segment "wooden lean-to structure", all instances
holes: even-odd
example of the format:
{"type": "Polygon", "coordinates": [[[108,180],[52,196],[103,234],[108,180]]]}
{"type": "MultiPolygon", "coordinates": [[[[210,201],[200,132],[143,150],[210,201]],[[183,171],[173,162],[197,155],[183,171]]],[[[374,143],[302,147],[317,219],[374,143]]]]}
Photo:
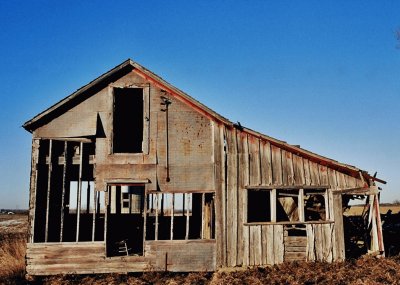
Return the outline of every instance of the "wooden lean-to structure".
{"type": "Polygon", "coordinates": [[[109,272],[133,272],[151,270],[186,271],[213,271],[223,267],[269,265],[295,260],[332,262],[345,259],[345,236],[343,210],[350,198],[367,197],[366,218],[368,234],[367,247],[369,252],[384,255],[384,249],[379,209],[379,192],[375,182],[384,182],[353,166],[343,164],[254,131],[229,121],[135,62],[127,60],[41,113],[22,126],[33,134],[30,189],[29,234],[26,258],[28,274],[33,275],[104,273],[109,272]]]}

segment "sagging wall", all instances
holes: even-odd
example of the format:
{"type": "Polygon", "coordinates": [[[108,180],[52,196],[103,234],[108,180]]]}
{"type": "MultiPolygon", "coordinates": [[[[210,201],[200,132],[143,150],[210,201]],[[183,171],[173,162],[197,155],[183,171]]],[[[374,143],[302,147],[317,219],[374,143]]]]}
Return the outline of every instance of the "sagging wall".
{"type": "Polygon", "coordinates": [[[217,202],[222,200],[217,207],[216,222],[217,244],[217,265],[222,266],[258,265],[279,263],[288,260],[322,260],[326,261],[341,260],[345,258],[341,193],[335,191],[339,189],[362,187],[363,181],[350,176],[285,150],[272,144],[268,141],[236,128],[230,128],[216,124],[214,131],[214,155],[216,159],[216,174],[217,202]],[[290,237],[291,229],[303,223],[247,223],[247,215],[248,205],[247,188],[259,185],[274,185],[276,189],[298,185],[311,188],[327,187],[325,196],[327,209],[326,221],[303,222],[304,237],[290,237]],[[294,253],[302,250],[302,254],[294,253]]]}

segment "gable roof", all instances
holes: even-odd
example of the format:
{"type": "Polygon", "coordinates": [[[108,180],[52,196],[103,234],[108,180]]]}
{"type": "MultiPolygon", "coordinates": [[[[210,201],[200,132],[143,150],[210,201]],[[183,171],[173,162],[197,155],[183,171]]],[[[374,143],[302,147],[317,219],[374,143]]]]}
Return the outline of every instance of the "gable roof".
{"type": "MultiPolygon", "coordinates": [[[[133,70],[138,74],[158,87],[180,100],[189,105],[200,113],[217,122],[224,125],[229,128],[237,128],[238,126],[179,89],[169,83],[160,77],[144,67],[130,59],[123,62],[55,104],[37,115],[23,124],[23,128],[30,132],[47,123],[58,114],[65,112],[72,106],[81,102],[106,86],[110,83],[123,76],[133,70]]],[[[309,151],[263,134],[247,128],[240,126],[240,130],[263,140],[267,141],[273,145],[301,156],[323,165],[343,172],[360,179],[360,175],[368,181],[370,179],[386,184],[386,182],[370,175],[367,172],[350,165],[344,164],[309,151]]]]}

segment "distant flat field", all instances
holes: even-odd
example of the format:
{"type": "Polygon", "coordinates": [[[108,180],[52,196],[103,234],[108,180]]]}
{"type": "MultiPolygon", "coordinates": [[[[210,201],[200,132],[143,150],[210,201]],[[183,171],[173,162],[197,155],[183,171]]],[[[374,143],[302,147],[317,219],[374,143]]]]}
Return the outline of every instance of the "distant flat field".
{"type": "Polygon", "coordinates": [[[15,215],[0,214],[0,234],[26,234],[27,230],[28,219],[28,215],[24,214],[13,214],[15,215]]]}
{"type": "MultiPolygon", "coordinates": [[[[380,210],[381,214],[385,214],[390,210],[391,210],[393,215],[394,214],[400,213],[400,205],[398,204],[393,205],[389,204],[382,204],[384,205],[380,205],[380,210]]],[[[346,210],[344,214],[344,215],[349,216],[354,216],[361,215],[363,211],[364,207],[364,205],[353,205],[355,206],[351,206],[351,208],[346,210]]]]}

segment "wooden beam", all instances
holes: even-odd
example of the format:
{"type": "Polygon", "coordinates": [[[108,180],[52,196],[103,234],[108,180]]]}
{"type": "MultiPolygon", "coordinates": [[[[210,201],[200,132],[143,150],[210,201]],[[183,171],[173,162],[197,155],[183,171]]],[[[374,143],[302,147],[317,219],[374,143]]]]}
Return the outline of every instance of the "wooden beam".
{"type": "Polygon", "coordinates": [[[267,225],[300,225],[317,224],[332,224],[335,222],[333,221],[308,221],[304,222],[296,221],[284,221],[282,222],[256,222],[244,223],[245,226],[267,225]]]}
{"type": "Polygon", "coordinates": [[[45,230],[45,242],[48,242],[48,237],[49,219],[49,215],[50,199],[51,185],[52,165],[52,147],[53,141],[51,140],[49,140],[49,155],[48,174],[47,193],[46,213],[45,230]]]}
{"type": "Polygon", "coordinates": [[[63,175],[62,189],[61,204],[60,223],[60,242],[64,241],[63,240],[64,217],[65,209],[65,196],[67,180],[67,167],[68,147],[68,143],[66,140],[64,143],[64,156],[63,175]]]}
{"type": "Polygon", "coordinates": [[[80,145],[80,157],[79,172],[77,198],[77,215],[76,234],[76,242],[80,241],[79,240],[79,234],[80,222],[81,202],[82,181],[82,177],[83,159],[83,142],[81,142],[80,145]]]}

